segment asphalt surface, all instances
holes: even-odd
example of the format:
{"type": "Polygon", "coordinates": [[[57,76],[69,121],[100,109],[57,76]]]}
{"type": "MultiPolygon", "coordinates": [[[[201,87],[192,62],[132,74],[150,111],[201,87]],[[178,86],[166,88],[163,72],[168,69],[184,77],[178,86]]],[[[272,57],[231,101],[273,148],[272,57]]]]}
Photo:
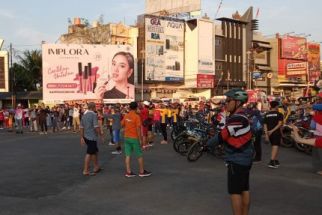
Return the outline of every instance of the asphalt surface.
{"type": "MultiPolygon", "coordinates": [[[[206,215],[210,214],[227,215],[232,214],[229,197],[226,186],[226,168],[223,161],[208,154],[203,155],[197,162],[191,163],[184,157],[174,152],[171,144],[165,145],[156,144],[153,148],[144,153],[145,168],[153,173],[152,177],[142,178],[136,177],[128,179],[124,177],[124,155],[110,155],[114,148],[107,145],[107,140],[100,147],[99,159],[104,171],[92,177],[81,176],[85,148],[80,146],[78,134],[68,132],[43,135],[26,132],[21,135],[0,130],[1,159],[0,164],[0,214],[42,214],[99,214],[126,215],[130,214],[167,215],[206,215]]],[[[257,215],[301,215],[305,214],[316,215],[322,214],[322,177],[311,173],[311,157],[294,149],[281,148],[280,155],[281,165],[279,169],[269,169],[266,165],[269,159],[269,146],[263,144],[264,155],[262,163],[254,164],[251,173],[251,205],[250,214],[257,215]]],[[[136,159],[132,158],[132,170],[137,173],[138,169],[136,159]]]]}

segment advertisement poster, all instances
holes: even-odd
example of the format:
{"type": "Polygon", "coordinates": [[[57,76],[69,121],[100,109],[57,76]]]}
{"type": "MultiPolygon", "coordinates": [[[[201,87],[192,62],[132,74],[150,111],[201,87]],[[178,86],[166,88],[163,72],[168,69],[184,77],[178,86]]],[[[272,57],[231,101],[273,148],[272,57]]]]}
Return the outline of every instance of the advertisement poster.
{"type": "Polygon", "coordinates": [[[279,59],[279,65],[278,72],[279,76],[283,75],[285,77],[298,77],[303,79],[303,81],[306,81],[307,69],[307,62],[305,62],[297,60],[279,59]]]}
{"type": "Polygon", "coordinates": [[[42,48],[43,64],[43,100],[50,101],[60,100],[64,101],[73,100],[102,100],[106,103],[127,103],[134,100],[134,73],[136,56],[133,52],[132,47],[128,46],[112,45],[81,45],[71,44],[67,45],[63,44],[43,44],[42,48]]]}
{"type": "Polygon", "coordinates": [[[197,88],[214,88],[214,75],[207,75],[201,74],[197,74],[197,88]]]}
{"type": "Polygon", "coordinates": [[[308,63],[308,67],[310,82],[314,82],[317,80],[319,80],[320,74],[320,44],[314,43],[308,43],[308,53],[307,57],[308,63]]]}
{"type": "Polygon", "coordinates": [[[9,56],[7,51],[0,51],[0,92],[8,92],[9,90],[9,73],[8,56],[9,56]]]}
{"type": "Polygon", "coordinates": [[[306,60],[307,58],[307,53],[306,42],[307,42],[306,38],[301,37],[287,36],[281,39],[281,58],[294,59],[302,60],[306,60]]]}
{"type": "Polygon", "coordinates": [[[145,81],[170,82],[183,82],[184,46],[184,21],[175,19],[155,17],[145,17],[145,81]]]}

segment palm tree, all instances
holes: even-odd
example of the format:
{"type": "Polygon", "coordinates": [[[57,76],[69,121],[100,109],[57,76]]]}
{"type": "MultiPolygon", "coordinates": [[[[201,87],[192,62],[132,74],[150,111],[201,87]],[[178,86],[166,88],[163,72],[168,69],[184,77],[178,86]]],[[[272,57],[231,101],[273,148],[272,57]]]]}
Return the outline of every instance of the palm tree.
{"type": "Polygon", "coordinates": [[[22,81],[19,79],[23,79],[22,84],[24,79],[27,87],[23,89],[32,90],[37,90],[37,85],[42,85],[42,55],[40,50],[27,50],[22,53],[23,54],[18,56],[18,63],[21,68],[17,71],[19,71],[24,74],[22,76],[22,74],[18,77],[16,74],[16,78],[18,84],[19,80],[22,81]]]}

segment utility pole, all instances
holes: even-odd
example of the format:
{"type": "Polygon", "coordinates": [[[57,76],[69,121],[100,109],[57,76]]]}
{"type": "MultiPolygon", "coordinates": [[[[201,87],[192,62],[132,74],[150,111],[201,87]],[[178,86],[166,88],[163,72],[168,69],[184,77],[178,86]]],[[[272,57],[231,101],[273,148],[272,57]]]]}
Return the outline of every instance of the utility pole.
{"type": "Polygon", "coordinates": [[[10,61],[11,77],[12,77],[11,80],[11,85],[12,101],[12,108],[15,108],[16,104],[16,100],[15,83],[16,82],[15,77],[15,72],[13,68],[12,60],[13,52],[12,43],[10,43],[10,61]]]}
{"type": "Polygon", "coordinates": [[[141,66],[141,101],[145,100],[144,99],[143,87],[144,75],[144,55],[145,51],[143,50],[140,52],[142,53],[141,66]]]}

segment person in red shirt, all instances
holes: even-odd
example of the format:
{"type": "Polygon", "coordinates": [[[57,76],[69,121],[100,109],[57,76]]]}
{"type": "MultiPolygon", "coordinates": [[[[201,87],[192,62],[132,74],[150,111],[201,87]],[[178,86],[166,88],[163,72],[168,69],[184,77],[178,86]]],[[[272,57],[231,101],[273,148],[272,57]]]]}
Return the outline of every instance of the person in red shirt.
{"type": "Polygon", "coordinates": [[[143,144],[143,148],[145,148],[147,146],[148,142],[148,132],[149,122],[148,124],[149,116],[149,109],[150,102],[146,101],[143,102],[143,107],[140,111],[140,116],[142,124],[141,126],[142,130],[143,144]]]}

